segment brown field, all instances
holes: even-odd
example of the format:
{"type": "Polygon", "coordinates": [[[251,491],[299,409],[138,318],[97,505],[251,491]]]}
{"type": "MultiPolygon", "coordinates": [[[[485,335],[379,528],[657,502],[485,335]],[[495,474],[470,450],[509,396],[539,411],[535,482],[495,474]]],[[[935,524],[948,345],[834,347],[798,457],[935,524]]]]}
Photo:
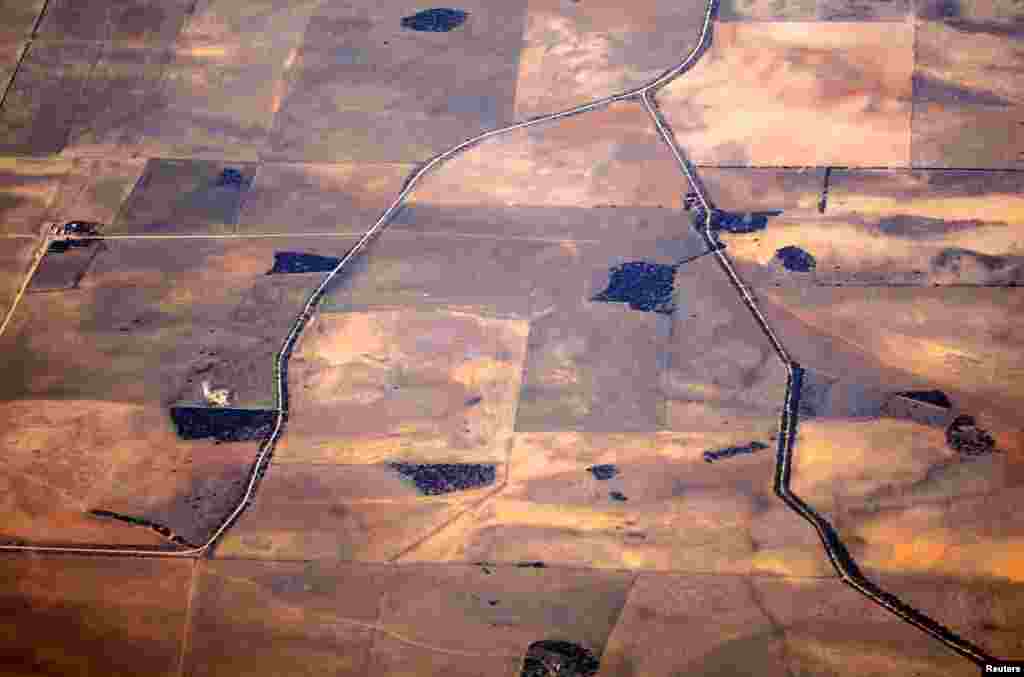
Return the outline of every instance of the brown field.
{"type": "Polygon", "coordinates": [[[200,399],[199,386],[203,377],[234,391],[237,406],[272,406],[272,360],[298,309],[318,278],[316,274],[267,276],[275,251],[301,251],[339,257],[353,244],[350,238],[327,238],[314,241],[299,239],[210,240],[109,240],[75,292],[26,295],[10,327],[0,341],[5,372],[19,377],[4,381],[3,398],[52,398],[95,399],[163,405],[200,399]]]}
{"type": "Polygon", "coordinates": [[[180,645],[187,617],[187,607],[194,566],[193,562],[127,559],[114,562],[105,558],[71,557],[4,557],[0,562],[3,571],[0,596],[7,611],[0,623],[0,671],[13,677],[74,674],[83,676],[152,674],[169,676],[178,674],[180,645]]]}
{"type": "Polygon", "coordinates": [[[441,170],[428,175],[417,187],[412,196],[412,204],[507,206],[590,207],[610,205],[678,208],[688,187],[675,165],[670,152],[662,145],[642,108],[637,103],[619,103],[586,115],[571,117],[513,132],[486,140],[455,158],[441,170]]]}
{"type": "Polygon", "coordinates": [[[659,98],[678,140],[696,163],[710,164],[788,166],[842,165],[846,166],[905,167],[910,161],[911,76],[914,69],[912,24],[907,23],[797,22],[716,24],[713,46],[691,72],[665,88],[659,98]]]}
{"type": "Polygon", "coordinates": [[[70,163],[62,160],[47,161],[16,157],[0,158],[0,234],[39,235],[50,206],[58,192],[70,167],[70,163]]]}
{"type": "Polygon", "coordinates": [[[741,674],[791,675],[796,674],[847,674],[853,664],[860,675],[908,674],[967,677],[976,674],[977,669],[937,646],[921,634],[835,580],[792,578],[640,575],[607,646],[604,675],[676,674],[697,675],[741,674]]]}
{"type": "MultiPolygon", "coordinates": [[[[459,518],[437,536],[403,556],[400,561],[539,561],[600,568],[705,572],[827,576],[832,573],[811,528],[791,518],[772,497],[770,483],[774,456],[771,450],[709,464],[703,460],[702,452],[750,443],[758,438],[747,431],[726,433],[653,434],[535,433],[517,435],[512,451],[508,486],[495,498],[459,518]],[[598,480],[586,468],[595,464],[615,464],[619,474],[608,480],[598,480]],[[611,492],[619,492],[626,500],[614,500],[611,492]]],[[[765,437],[760,439],[771,449],[774,440],[765,437]]]]}
{"type": "Polygon", "coordinates": [[[39,248],[39,243],[33,238],[0,238],[0,318],[6,317],[13,301],[22,284],[36,252],[39,248]]]}
{"type": "Polygon", "coordinates": [[[146,529],[87,514],[91,510],[107,510],[164,524],[190,541],[202,542],[236,504],[240,483],[256,455],[256,443],[215,444],[212,440],[184,441],[178,439],[166,409],[100,400],[56,399],[27,399],[3,404],[0,414],[4,422],[3,446],[7,451],[7,461],[0,475],[5,486],[3,539],[24,542],[138,544],[150,545],[167,544],[160,536],[146,529]]]}
{"type": "Polygon", "coordinates": [[[334,164],[264,163],[259,166],[257,175],[245,198],[238,221],[237,231],[243,233],[363,232],[374,223],[396,196],[412,166],[404,164],[372,164],[366,163],[334,164]]]}
{"type": "Polygon", "coordinates": [[[75,220],[88,221],[104,224],[100,232],[111,233],[109,225],[114,223],[123,204],[132,192],[147,166],[146,160],[121,158],[107,159],[99,158],[89,159],[74,159],[64,176],[50,206],[49,220],[60,225],[75,220]]]}
{"type": "Polygon", "coordinates": [[[624,12],[619,4],[603,0],[573,3],[561,0],[528,0],[525,31],[516,92],[516,118],[521,119],[565,109],[642,84],[658,75],[692,49],[697,42],[704,17],[703,8],[699,3],[681,3],[664,0],[644,0],[632,3],[629,12],[624,12]],[[656,27],[670,24],[677,28],[670,32],[659,32],[656,27]]]}
{"type": "Polygon", "coordinates": [[[411,162],[422,160],[476,133],[511,122],[525,0],[469,0],[460,6],[469,13],[465,29],[450,35],[402,31],[399,21],[411,8],[394,2],[360,6],[317,3],[296,51],[288,57],[290,67],[280,99],[275,99],[275,123],[266,157],[281,161],[334,162],[340,161],[411,162]]]}

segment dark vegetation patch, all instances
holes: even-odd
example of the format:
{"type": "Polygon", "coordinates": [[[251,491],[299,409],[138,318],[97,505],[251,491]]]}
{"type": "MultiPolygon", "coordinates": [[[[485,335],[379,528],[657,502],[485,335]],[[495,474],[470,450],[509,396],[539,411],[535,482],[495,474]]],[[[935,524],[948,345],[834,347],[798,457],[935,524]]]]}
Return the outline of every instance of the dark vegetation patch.
{"type": "Polygon", "coordinates": [[[729,447],[712,451],[705,451],[702,456],[706,462],[711,463],[715,461],[740,455],[751,454],[768,448],[767,444],[757,441],[753,441],[746,445],[729,447]]]}
{"type": "Polygon", "coordinates": [[[275,252],[274,257],[274,266],[266,273],[269,275],[276,274],[322,272],[329,272],[334,270],[342,260],[338,258],[298,252],[275,252]]]}
{"type": "Polygon", "coordinates": [[[712,216],[712,229],[734,233],[750,233],[765,229],[769,219],[782,214],[782,210],[777,210],[750,212],[729,212],[716,210],[712,216]]]}
{"type": "Polygon", "coordinates": [[[599,464],[587,468],[597,480],[610,480],[618,474],[618,468],[613,464],[599,464]]]}
{"type": "Polygon", "coordinates": [[[216,187],[226,187],[239,189],[248,188],[251,182],[250,178],[245,176],[241,171],[231,168],[224,168],[218,177],[215,184],[216,187]]]}
{"type": "Polygon", "coordinates": [[[546,564],[542,561],[525,561],[523,562],[518,562],[515,566],[519,568],[546,568],[546,564]]]}
{"type": "Polygon", "coordinates": [[[212,438],[220,442],[226,442],[260,440],[266,437],[273,428],[278,413],[272,410],[219,408],[182,406],[171,407],[170,414],[180,439],[192,440],[212,438]]]}
{"type": "Polygon", "coordinates": [[[46,253],[51,253],[58,254],[66,252],[70,249],[75,248],[88,248],[96,244],[98,240],[86,239],[62,239],[60,240],[52,240],[49,245],[46,253]]]}
{"type": "Polygon", "coordinates": [[[917,401],[948,409],[952,406],[951,402],[945,393],[940,390],[924,390],[920,391],[908,391],[896,393],[900,396],[917,401]]]}
{"type": "Polygon", "coordinates": [[[466,400],[465,405],[468,407],[475,406],[481,403],[483,399],[482,396],[475,396],[466,400]]]}
{"type": "Polygon", "coordinates": [[[67,223],[62,227],[64,235],[91,236],[99,235],[99,228],[101,224],[95,222],[81,221],[72,221],[67,223]]]}
{"type": "Polygon", "coordinates": [[[189,547],[197,547],[181,536],[176,534],[169,528],[156,522],[142,518],[125,515],[111,511],[99,509],[95,509],[88,512],[93,516],[113,519],[136,526],[140,526],[154,531],[173,543],[189,547]]]}
{"type": "Polygon", "coordinates": [[[615,501],[624,502],[629,499],[621,492],[617,491],[612,491],[608,494],[610,498],[615,501]]]}
{"type": "Polygon", "coordinates": [[[951,449],[969,456],[980,456],[995,451],[995,440],[987,431],[977,425],[975,419],[968,415],[958,415],[950,424],[946,431],[946,437],[947,443],[951,449]]]}
{"type": "Polygon", "coordinates": [[[599,661],[591,651],[574,643],[558,640],[543,640],[532,643],[529,647],[525,657],[520,677],[591,677],[596,674],[599,668],[599,661]]]}
{"type": "Polygon", "coordinates": [[[835,381],[813,370],[808,370],[803,379],[797,411],[801,418],[813,418],[827,415],[829,411],[832,392],[835,381]]]}
{"type": "MultiPolygon", "coordinates": [[[[731,212],[712,208],[710,222],[712,230],[734,233],[750,233],[765,229],[769,219],[782,214],[782,210],[774,210],[747,212],[731,212]]],[[[699,199],[695,193],[690,193],[684,199],[684,210],[694,209],[692,218],[693,224],[699,231],[703,231],[707,218],[707,214],[700,204],[699,199]]]]}
{"type": "Polygon", "coordinates": [[[631,309],[664,314],[670,314],[676,309],[672,298],[674,286],[675,266],[649,263],[641,261],[624,263],[611,269],[608,288],[591,298],[591,301],[627,303],[631,309]]]}
{"type": "Polygon", "coordinates": [[[493,484],[496,477],[496,467],[492,464],[421,464],[389,463],[388,465],[404,477],[412,481],[420,492],[425,495],[438,495],[463,490],[473,489],[493,484]]]}
{"type": "Polygon", "coordinates": [[[430,8],[401,19],[401,26],[410,30],[429,32],[448,32],[461,25],[467,20],[468,13],[462,10],[447,8],[430,8]]]}
{"type": "Polygon", "coordinates": [[[813,256],[801,248],[794,246],[786,246],[776,251],[775,258],[779,260],[785,269],[794,272],[808,272],[812,270],[816,267],[816,262],[813,256]]]}
{"type": "Polygon", "coordinates": [[[832,167],[828,167],[825,172],[821,197],[818,206],[818,210],[820,214],[824,214],[827,208],[827,201],[830,184],[831,171],[832,167]]]}

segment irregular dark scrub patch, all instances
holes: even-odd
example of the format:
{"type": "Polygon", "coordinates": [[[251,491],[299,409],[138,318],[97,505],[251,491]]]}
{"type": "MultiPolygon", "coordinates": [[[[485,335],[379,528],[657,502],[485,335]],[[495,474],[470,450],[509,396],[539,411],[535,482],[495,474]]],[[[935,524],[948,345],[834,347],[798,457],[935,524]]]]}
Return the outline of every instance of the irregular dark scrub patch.
{"type": "Polygon", "coordinates": [[[99,509],[89,510],[89,514],[98,517],[110,518],[136,526],[144,527],[156,532],[173,543],[192,548],[197,547],[182,537],[176,534],[169,528],[161,524],[142,518],[134,517],[106,510],[99,509]]]}
{"type": "Polygon", "coordinates": [[[780,261],[785,269],[794,272],[808,272],[816,267],[816,262],[813,256],[801,248],[794,246],[786,246],[776,251],[775,258],[780,261]]]}
{"type": "Polygon", "coordinates": [[[967,415],[958,415],[950,424],[946,432],[947,443],[951,449],[969,456],[978,456],[995,451],[995,440],[987,431],[977,426],[974,417],[967,415]]]}
{"type": "Polygon", "coordinates": [[[171,407],[170,414],[180,439],[192,440],[212,438],[224,442],[259,440],[265,438],[273,428],[278,413],[274,410],[240,409],[196,407],[171,407]]]}
{"type": "Polygon", "coordinates": [[[753,441],[746,445],[730,447],[712,451],[704,451],[703,456],[704,460],[709,463],[719,460],[735,456],[754,453],[769,448],[766,444],[757,441],[753,441]]]}
{"type": "Polygon", "coordinates": [[[458,9],[442,8],[430,8],[401,19],[401,27],[413,30],[429,32],[448,32],[464,23],[468,16],[467,12],[458,9]]]}
{"type": "Polygon", "coordinates": [[[742,213],[725,212],[716,210],[712,216],[712,229],[735,233],[749,233],[764,230],[767,225],[768,219],[782,214],[782,210],[777,210],[742,213]]]}
{"type": "Polygon", "coordinates": [[[908,391],[896,393],[900,396],[917,401],[948,409],[951,408],[952,404],[944,392],[940,390],[927,390],[923,391],[908,391]]]}
{"type": "Polygon", "coordinates": [[[71,248],[87,248],[97,243],[97,240],[87,239],[66,239],[62,240],[54,240],[50,242],[47,253],[53,253],[57,254],[66,252],[71,248]]]}
{"type": "Polygon", "coordinates": [[[618,468],[613,464],[599,464],[587,468],[597,480],[610,480],[618,474],[618,468]]]}
{"type": "Polygon", "coordinates": [[[420,492],[425,495],[438,495],[463,490],[473,489],[493,484],[496,477],[496,467],[491,464],[421,464],[389,463],[388,465],[404,477],[412,481],[420,492]]]}
{"type": "Polygon", "coordinates": [[[519,568],[546,568],[546,564],[542,561],[525,561],[516,563],[515,566],[519,568]]]}
{"type": "Polygon", "coordinates": [[[544,640],[531,643],[525,657],[520,677],[591,677],[597,673],[600,663],[591,651],[574,643],[558,640],[544,640]]]}
{"type": "Polygon", "coordinates": [[[621,502],[627,501],[628,499],[622,492],[616,491],[611,491],[608,496],[613,500],[621,502]]]}
{"type": "Polygon", "coordinates": [[[292,273],[327,272],[333,271],[342,260],[338,258],[298,252],[275,252],[274,257],[274,265],[267,275],[292,273]]]}
{"type": "Polygon", "coordinates": [[[674,285],[675,266],[650,263],[640,261],[623,263],[610,269],[610,278],[608,286],[605,290],[591,298],[591,301],[628,303],[629,307],[635,310],[665,314],[670,314],[676,309],[672,297],[674,285]]]}
{"type": "Polygon", "coordinates": [[[231,168],[225,168],[218,177],[216,183],[216,187],[227,187],[240,189],[249,187],[251,179],[245,176],[238,170],[231,168]]]}
{"type": "Polygon", "coordinates": [[[73,221],[65,223],[62,229],[64,235],[94,236],[99,234],[99,228],[101,224],[96,222],[80,221],[73,221]]]}

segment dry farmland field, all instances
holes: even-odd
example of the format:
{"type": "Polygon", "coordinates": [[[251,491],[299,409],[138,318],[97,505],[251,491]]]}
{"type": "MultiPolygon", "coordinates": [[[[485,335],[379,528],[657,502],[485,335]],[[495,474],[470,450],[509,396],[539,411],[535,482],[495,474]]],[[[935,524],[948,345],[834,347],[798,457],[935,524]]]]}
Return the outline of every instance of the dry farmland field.
{"type": "Polygon", "coordinates": [[[208,677],[330,675],[396,677],[971,676],[1024,658],[1024,2],[1011,0],[461,0],[451,7],[401,0],[0,0],[0,619],[0,675],[208,677]]]}

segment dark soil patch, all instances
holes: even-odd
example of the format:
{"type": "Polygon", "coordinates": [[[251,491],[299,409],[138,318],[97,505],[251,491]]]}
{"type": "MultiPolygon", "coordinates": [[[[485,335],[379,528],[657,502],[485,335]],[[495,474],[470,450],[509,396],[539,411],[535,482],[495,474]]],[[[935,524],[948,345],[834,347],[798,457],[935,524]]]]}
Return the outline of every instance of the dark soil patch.
{"type": "Polygon", "coordinates": [[[672,299],[674,284],[675,266],[650,263],[640,261],[624,263],[611,269],[608,287],[590,300],[594,301],[627,303],[631,309],[664,314],[670,314],[676,309],[672,299]]]}
{"type": "Polygon", "coordinates": [[[588,467],[587,470],[590,471],[597,480],[610,480],[618,474],[618,468],[613,464],[601,464],[588,467]]]}
{"type": "Polygon", "coordinates": [[[194,407],[171,407],[170,414],[180,439],[192,440],[212,438],[222,442],[261,440],[267,436],[273,428],[277,415],[277,411],[269,410],[194,407]]]}
{"type": "Polygon", "coordinates": [[[268,275],[277,274],[320,272],[332,272],[342,260],[338,258],[298,252],[275,252],[274,257],[274,265],[267,273],[268,275]]]}
{"type": "Polygon", "coordinates": [[[795,246],[786,246],[776,251],[775,258],[780,261],[785,269],[794,272],[808,272],[812,270],[816,267],[816,262],[814,258],[811,254],[800,248],[795,246]]]}
{"type": "Polygon", "coordinates": [[[897,393],[900,396],[913,400],[933,405],[939,407],[949,409],[952,405],[950,401],[944,392],[940,390],[927,390],[923,391],[908,391],[897,393]]]}
{"type": "Polygon", "coordinates": [[[950,424],[946,432],[946,440],[950,448],[968,456],[979,456],[995,451],[995,440],[987,431],[977,425],[975,419],[968,415],[958,415],[950,424]]]}
{"type": "Polygon", "coordinates": [[[574,643],[557,640],[542,640],[531,644],[527,651],[520,677],[590,677],[596,674],[599,668],[599,661],[591,651],[574,643]]]}
{"type": "Polygon", "coordinates": [[[448,32],[461,25],[467,20],[468,13],[462,10],[447,8],[431,8],[401,19],[401,27],[413,30],[429,32],[448,32]]]}
{"type": "Polygon", "coordinates": [[[730,447],[712,451],[704,451],[703,456],[704,460],[709,463],[719,460],[739,455],[751,454],[769,447],[765,444],[757,441],[753,441],[746,445],[730,447]]]}
{"type": "Polygon", "coordinates": [[[610,498],[615,501],[624,502],[629,499],[622,493],[618,491],[612,491],[608,494],[610,498]]]}
{"type": "Polygon", "coordinates": [[[496,466],[489,464],[420,464],[390,463],[389,466],[407,479],[411,480],[423,495],[438,495],[463,490],[473,489],[493,484],[496,477],[496,466]]]}

